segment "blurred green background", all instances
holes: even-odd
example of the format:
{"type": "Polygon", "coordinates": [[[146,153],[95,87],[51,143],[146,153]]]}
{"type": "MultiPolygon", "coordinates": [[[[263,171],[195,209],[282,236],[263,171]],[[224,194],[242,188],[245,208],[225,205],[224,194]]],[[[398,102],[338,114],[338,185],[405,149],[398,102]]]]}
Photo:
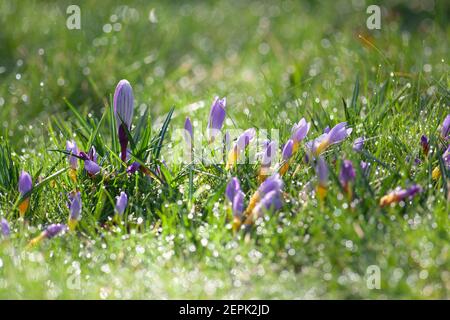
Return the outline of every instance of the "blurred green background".
{"type": "MultiPolygon", "coordinates": [[[[174,105],[178,108],[199,101],[205,101],[209,105],[213,95],[227,96],[231,118],[246,117],[249,124],[260,125],[275,112],[283,111],[283,118],[295,118],[303,113],[301,108],[294,108],[296,99],[322,99],[332,108],[342,105],[342,101],[330,97],[350,98],[357,75],[361,80],[363,93],[378,86],[375,79],[394,73],[400,76],[400,81],[415,83],[418,76],[430,83],[448,69],[449,1],[391,1],[372,3],[363,0],[343,1],[173,1],[19,1],[3,0],[0,5],[0,127],[9,130],[10,139],[19,145],[23,144],[22,136],[14,134],[25,127],[46,121],[52,113],[65,116],[64,96],[77,107],[98,116],[102,111],[118,80],[126,78],[134,85],[137,107],[149,106],[155,118],[174,105]],[[381,30],[368,30],[366,26],[368,4],[378,4],[382,7],[381,30]],[[71,4],[78,4],[81,10],[81,30],[69,30],[66,26],[66,9],[71,4]],[[313,91],[314,97],[306,97],[313,91]]],[[[200,110],[200,116],[206,116],[208,110],[200,110]]]]}

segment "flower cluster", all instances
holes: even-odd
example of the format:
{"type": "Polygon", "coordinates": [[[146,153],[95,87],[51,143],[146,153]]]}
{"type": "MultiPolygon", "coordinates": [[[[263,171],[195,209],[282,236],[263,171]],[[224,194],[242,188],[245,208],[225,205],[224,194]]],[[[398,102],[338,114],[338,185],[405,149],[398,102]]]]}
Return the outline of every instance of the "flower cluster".
{"type": "MultiPolygon", "coordinates": [[[[285,202],[283,192],[284,182],[293,164],[298,168],[306,165],[316,176],[306,185],[316,197],[320,205],[328,204],[329,188],[332,184],[329,177],[336,177],[336,185],[347,197],[348,201],[358,200],[358,186],[357,173],[365,179],[369,176],[370,162],[366,162],[370,155],[366,144],[371,138],[359,137],[354,140],[351,147],[354,156],[361,158],[356,170],[351,160],[337,152],[327,152],[333,146],[341,143],[351,135],[352,129],[344,121],[331,128],[327,127],[323,133],[302,145],[311,129],[311,123],[303,118],[293,125],[287,140],[280,149],[276,140],[266,140],[262,142],[262,151],[258,157],[259,165],[256,169],[258,185],[252,191],[247,190],[251,195],[247,203],[245,193],[242,189],[238,176],[230,177],[230,172],[238,174],[239,169],[235,169],[241,156],[256,137],[256,131],[253,127],[246,130],[233,142],[227,130],[223,141],[228,152],[224,172],[230,179],[226,186],[225,194],[227,201],[226,206],[232,217],[232,229],[237,233],[243,225],[247,231],[258,219],[280,210],[285,202]],[[297,163],[300,155],[304,156],[305,162],[297,163]],[[282,156],[277,159],[278,151],[282,156]]],[[[31,247],[45,239],[50,239],[59,234],[76,231],[83,212],[82,199],[88,198],[88,194],[78,183],[80,173],[84,172],[83,179],[103,182],[108,176],[109,166],[105,165],[106,157],[98,154],[94,145],[80,145],[85,151],[81,151],[75,140],[67,140],[64,152],[67,156],[69,181],[72,191],[68,192],[67,208],[68,212],[67,224],[51,224],[29,243],[31,247]],[[80,161],[83,165],[80,170],[80,161]]],[[[115,90],[113,104],[114,113],[117,137],[120,144],[119,163],[123,164],[122,171],[115,171],[128,179],[138,171],[153,178],[153,172],[134,154],[135,148],[131,136],[134,107],[133,89],[127,80],[120,80],[115,90]],[[132,150],[128,149],[129,143],[132,150]]],[[[432,171],[432,177],[435,181],[450,169],[450,115],[446,115],[441,127],[437,145],[425,135],[420,136],[420,144],[425,161],[434,161],[433,154],[436,149],[439,153],[439,162],[432,171]]],[[[215,141],[221,131],[226,117],[226,98],[216,97],[211,106],[207,127],[208,145],[215,141]]],[[[28,172],[22,171],[19,176],[18,189],[20,195],[17,205],[20,216],[23,220],[30,207],[30,197],[37,187],[33,185],[33,178],[28,172]]],[[[380,198],[379,206],[384,207],[410,199],[422,192],[422,187],[415,183],[406,188],[398,187],[380,198]]],[[[125,191],[120,191],[115,200],[114,213],[115,222],[123,218],[127,208],[129,199],[125,191]]],[[[184,138],[189,151],[193,150],[194,131],[191,119],[187,117],[184,123],[184,138]]],[[[3,238],[10,237],[11,228],[7,220],[3,218],[0,221],[0,231],[3,238]]],[[[155,165],[156,175],[166,169],[170,171],[164,161],[165,169],[155,165]]]]}

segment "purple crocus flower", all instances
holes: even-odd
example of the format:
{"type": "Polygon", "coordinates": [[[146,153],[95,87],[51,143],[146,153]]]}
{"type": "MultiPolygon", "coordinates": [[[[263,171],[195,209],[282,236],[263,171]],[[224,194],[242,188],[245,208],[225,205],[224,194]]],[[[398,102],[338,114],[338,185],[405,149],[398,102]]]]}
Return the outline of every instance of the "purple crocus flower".
{"type": "Polygon", "coordinates": [[[329,172],[328,171],[328,167],[323,157],[319,157],[317,163],[316,168],[316,172],[319,183],[319,185],[326,186],[328,181],[328,176],[329,172]]]}
{"type": "Polygon", "coordinates": [[[28,247],[31,247],[38,244],[39,243],[44,239],[50,239],[54,237],[60,233],[64,231],[64,233],[68,229],[66,225],[65,224],[61,224],[57,223],[59,224],[52,224],[50,225],[42,232],[38,236],[34,238],[29,242],[28,247]]]}
{"type": "Polygon", "coordinates": [[[450,134],[450,114],[448,114],[444,120],[442,126],[441,132],[441,136],[444,140],[445,139],[449,138],[450,134]]]}
{"type": "Polygon", "coordinates": [[[91,175],[95,175],[100,172],[100,167],[97,162],[98,158],[96,151],[94,146],[92,146],[87,154],[84,152],[80,152],[79,155],[84,161],[84,167],[87,172],[91,175]]]}
{"type": "Polygon", "coordinates": [[[54,237],[60,233],[60,232],[65,231],[67,230],[67,226],[64,224],[51,224],[45,229],[43,233],[43,237],[50,239],[54,237]]]}
{"type": "Polygon", "coordinates": [[[73,220],[78,220],[81,218],[82,204],[81,197],[81,193],[79,192],[71,192],[69,195],[69,201],[70,219],[73,220]]]}
{"type": "Polygon", "coordinates": [[[276,141],[272,141],[268,142],[263,151],[262,156],[261,165],[263,166],[270,167],[273,160],[274,159],[277,147],[277,145],[276,141]]]}
{"type": "Polygon", "coordinates": [[[226,168],[227,170],[231,168],[236,165],[240,152],[244,151],[245,149],[249,144],[251,140],[253,140],[256,134],[256,130],[254,128],[250,128],[243,132],[238,138],[233,148],[229,151],[227,159],[226,168]]]}
{"type": "Polygon", "coordinates": [[[10,233],[10,227],[8,221],[4,218],[3,217],[0,221],[0,226],[1,234],[5,237],[9,237],[10,233]]]}
{"type": "Polygon", "coordinates": [[[227,198],[228,198],[230,202],[233,202],[235,196],[240,190],[240,185],[239,180],[235,177],[233,177],[228,183],[226,189],[225,194],[227,198]]]}
{"type": "Polygon", "coordinates": [[[302,141],[305,138],[309,131],[310,127],[311,124],[306,121],[304,117],[297,123],[293,125],[291,132],[291,139],[295,142],[293,143],[298,143],[302,141]]]}
{"type": "Polygon", "coordinates": [[[284,146],[282,152],[282,159],[285,161],[289,160],[291,157],[293,153],[294,140],[291,139],[290,138],[284,146]]]}
{"type": "MultiPolygon", "coordinates": [[[[19,179],[18,188],[21,195],[21,197],[23,197],[32,190],[33,185],[32,183],[32,179],[30,175],[30,174],[25,171],[22,171],[19,177],[19,179]]],[[[18,207],[20,215],[23,218],[29,206],[29,196],[28,196],[20,203],[18,207]]]]}
{"type": "Polygon", "coordinates": [[[70,231],[74,230],[78,222],[81,218],[82,207],[81,194],[80,192],[71,192],[69,195],[69,201],[68,205],[70,214],[69,215],[68,226],[70,231]]]}
{"type": "Polygon", "coordinates": [[[74,156],[78,155],[78,151],[79,152],[76,144],[75,141],[72,140],[68,141],[70,140],[66,141],[66,151],[71,153],[71,155],[69,157],[69,164],[71,169],[76,170],[78,167],[78,158],[74,156]]]}
{"type": "Polygon", "coordinates": [[[240,190],[238,190],[234,196],[232,203],[232,208],[233,216],[240,219],[242,216],[242,215],[244,208],[244,200],[245,194],[240,190]]]}
{"type": "Polygon", "coordinates": [[[356,175],[351,161],[349,160],[344,160],[342,164],[339,176],[339,180],[341,184],[346,191],[347,193],[349,190],[349,184],[354,181],[356,175]]]}
{"type": "Polygon", "coordinates": [[[267,140],[263,142],[262,147],[263,148],[261,160],[261,166],[259,171],[258,180],[261,184],[265,179],[270,173],[270,168],[274,159],[275,159],[277,148],[277,143],[278,142],[274,141],[267,140]]]}
{"type": "Polygon", "coordinates": [[[193,139],[193,129],[191,121],[189,117],[186,117],[185,123],[184,125],[185,133],[189,134],[187,135],[186,135],[185,139],[187,142],[188,140],[190,144],[193,139]]]}
{"type": "Polygon", "coordinates": [[[207,127],[210,141],[211,143],[215,137],[222,128],[226,113],[225,111],[226,103],[226,98],[219,99],[219,97],[215,97],[214,101],[211,107],[208,123],[207,127]]]}
{"type": "Polygon", "coordinates": [[[119,196],[116,197],[116,202],[115,211],[119,216],[123,215],[128,203],[128,198],[125,192],[122,191],[119,196]]]}
{"type": "Polygon", "coordinates": [[[257,191],[254,193],[250,199],[249,204],[246,210],[249,214],[245,221],[245,225],[250,225],[254,223],[255,219],[259,217],[264,210],[269,208],[273,205],[274,209],[279,209],[281,206],[281,194],[283,186],[283,182],[278,173],[269,177],[263,182],[261,184],[257,191]]]}
{"type": "Polygon", "coordinates": [[[193,129],[191,121],[189,117],[186,117],[185,124],[184,123],[184,128],[188,134],[191,140],[193,139],[193,129]]]}
{"type": "Polygon", "coordinates": [[[329,132],[323,134],[314,140],[307,143],[307,148],[312,151],[314,155],[318,155],[327,149],[330,145],[338,143],[342,141],[346,138],[351,134],[352,130],[351,128],[347,128],[347,122],[342,122],[333,127],[329,132]]]}
{"type": "Polygon", "coordinates": [[[449,145],[446,150],[443,154],[442,156],[444,164],[449,171],[450,169],[450,145],[449,145]]]}
{"type": "Polygon", "coordinates": [[[328,177],[329,173],[328,171],[328,167],[323,157],[319,157],[317,161],[316,168],[316,173],[318,181],[318,184],[316,190],[319,199],[323,200],[325,197],[327,193],[327,189],[328,177]]]}
{"type": "Polygon", "coordinates": [[[423,152],[425,156],[428,156],[429,150],[429,141],[426,135],[422,135],[420,141],[420,143],[422,147],[423,152]]]}
{"type": "Polygon", "coordinates": [[[278,173],[267,178],[260,186],[257,191],[259,198],[261,198],[266,194],[274,190],[276,190],[280,191],[283,187],[283,182],[278,173]]]}
{"type": "Polygon", "coordinates": [[[30,191],[31,191],[33,185],[32,183],[32,179],[30,175],[30,174],[25,171],[22,171],[19,177],[19,184],[18,188],[20,193],[22,197],[30,191]]]}
{"type": "Polygon", "coordinates": [[[364,141],[364,137],[359,137],[354,141],[353,146],[353,150],[356,152],[361,152],[363,150],[365,139],[364,141]]]}
{"type": "Polygon", "coordinates": [[[273,190],[265,195],[255,207],[253,211],[254,216],[257,218],[261,218],[266,211],[275,210],[273,211],[279,210],[282,206],[281,193],[277,190],[273,190]]]}
{"type": "Polygon", "coordinates": [[[396,188],[395,190],[384,196],[380,199],[380,206],[384,206],[389,205],[393,203],[397,203],[404,200],[408,198],[410,199],[423,190],[421,186],[415,184],[410,187],[406,189],[396,188]]]}
{"type": "Polygon", "coordinates": [[[131,124],[133,116],[134,108],[134,101],[133,92],[132,88],[130,84],[127,80],[120,80],[115,90],[114,97],[114,113],[116,120],[118,131],[119,140],[121,147],[121,157],[122,161],[126,162],[126,153],[128,142],[128,136],[126,132],[126,128],[129,132],[131,129],[131,124]]]}
{"type": "Polygon", "coordinates": [[[236,145],[239,151],[240,150],[241,151],[245,149],[249,144],[251,140],[253,140],[256,135],[256,131],[254,128],[250,128],[250,129],[245,130],[238,138],[236,145]]]}

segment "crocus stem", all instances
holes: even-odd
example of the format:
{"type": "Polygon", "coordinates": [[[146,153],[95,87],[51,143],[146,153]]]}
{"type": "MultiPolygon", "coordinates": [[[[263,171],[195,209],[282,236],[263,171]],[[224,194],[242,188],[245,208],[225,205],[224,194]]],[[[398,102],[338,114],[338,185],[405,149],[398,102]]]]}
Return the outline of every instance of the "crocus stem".
{"type": "Polygon", "coordinates": [[[119,128],[118,132],[120,147],[121,145],[121,159],[122,161],[126,162],[127,151],[128,139],[125,129],[124,124],[122,123],[119,128]]]}

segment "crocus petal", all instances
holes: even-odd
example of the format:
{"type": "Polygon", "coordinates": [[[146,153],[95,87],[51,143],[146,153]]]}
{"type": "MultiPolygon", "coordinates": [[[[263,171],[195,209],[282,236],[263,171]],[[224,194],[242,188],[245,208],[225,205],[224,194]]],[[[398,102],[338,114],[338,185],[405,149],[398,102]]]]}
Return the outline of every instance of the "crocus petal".
{"type": "Polygon", "coordinates": [[[351,161],[349,160],[344,160],[342,164],[339,176],[339,180],[344,187],[354,180],[356,175],[351,161]]]}
{"type": "Polygon", "coordinates": [[[18,187],[19,191],[23,197],[26,193],[28,193],[32,188],[32,179],[30,175],[30,174],[25,171],[22,171],[19,177],[19,185],[18,187]]]}
{"type": "Polygon", "coordinates": [[[281,190],[283,187],[283,182],[278,173],[269,177],[262,183],[258,189],[258,191],[259,197],[263,197],[266,194],[272,191],[277,190],[281,190]]]}
{"type": "Polygon", "coordinates": [[[96,163],[93,161],[89,160],[85,160],[84,165],[85,170],[91,175],[95,175],[100,172],[100,166],[96,163]]]}
{"type": "Polygon", "coordinates": [[[207,128],[208,128],[209,136],[212,141],[221,129],[226,115],[225,109],[226,105],[226,98],[220,99],[216,97],[211,107],[210,115],[209,116],[207,128]]]}
{"type": "Polygon", "coordinates": [[[306,136],[309,131],[311,123],[306,122],[305,118],[302,118],[299,122],[299,123],[294,125],[292,129],[292,134],[291,139],[295,141],[293,142],[299,142],[303,140],[306,136]]]}
{"type": "MultiPolygon", "coordinates": [[[[69,152],[74,155],[78,155],[78,149],[76,144],[75,141],[71,140],[70,141],[66,141],[66,151],[69,152]]],[[[69,164],[72,169],[77,169],[78,165],[78,158],[74,156],[70,155],[69,158],[69,164]]]]}
{"type": "Polygon", "coordinates": [[[79,192],[75,192],[77,193],[72,193],[69,197],[69,201],[70,219],[73,220],[80,220],[81,218],[82,204],[81,197],[81,193],[79,192]]]}
{"type": "Polygon", "coordinates": [[[255,207],[253,211],[253,214],[257,217],[262,217],[265,211],[269,211],[271,210],[275,211],[280,209],[282,206],[281,192],[275,190],[266,194],[261,200],[255,207]]]}
{"type": "Polygon", "coordinates": [[[241,217],[244,209],[244,200],[245,194],[240,190],[238,190],[234,197],[232,202],[232,206],[233,216],[237,217],[241,217]]]}
{"type": "Polygon", "coordinates": [[[44,236],[49,239],[54,237],[60,233],[60,232],[65,231],[67,230],[67,226],[63,224],[52,224],[48,226],[44,232],[44,236]]]}
{"type": "Polygon", "coordinates": [[[441,133],[441,137],[445,139],[449,137],[450,135],[450,114],[448,114],[444,120],[442,126],[441,133]]]}
{"type": "Polygon", "coordinates": [[[276,141],[272,141],[268,143],[264,149],[262,156],[261,165],[264,166],[271,166],[271,164],[276,154],[277,145],[276,141]]]}
{"type": "Polygon", "coordinates": [[[332,144],[337,143],[343,140],[348,136],[349,136],[352,131],[352,129],[350,128],[346,128],[347,122],[343,122],[338,124],[329,131],[327,135],[327,139],[331,145],[332,144]]]}
{"type": "Polygon", "coordinates": [[[124,80],[120,80],[115,90],[114,97],[114,113],[116,120],[118,129],[123,122],[130,131],[131,125],[134,109],[134,99],[133,92],[132,88],[130,84],[127,80],[123,79],[124,80]]]}
{"type": "Polygon", "coordinates": [[[98,158],[98,155],[94,146],[91,146],[91,147],[88,154],[89,159],[95,162],[97,162],[98,158]]]}
{"type": "Polygon", "coordinates": [[[233,177],[229,182],[227,185],[225,194],[227,198],[228,198],[230,202],[233,202],[235,196],[238,191],[240,191],[240,185],[239,180],[235,177],[233,177]]]}
{"type": "Polygon", "coordinates": [[[254,138],[256,134],[256,130],[254,128],[250,128],[245,131],[239,137],[236,144],[238,148],[238,150],[243,150],[247,147],[250,142],[254,138]]]}
{"type": "Polygon", "coordinates": [[[291,139],[290,138],[284,146],[282,152],[282,158],[285,162],[286,161],[291,157],[293,153],[293,149],[294,141],[291,139]]]}
{"type": "Polygon", "coordinates": [[[128,198],[125,192],[122,191],[118,197],[116,197],[116,203],[115,210],[117,214],[122,215],[124,212],[127,206],[128,202],[128,198]]]}
{"type": "Polygon", "coordinates": [[[194,140],[193,139],[193,129],[191,121],[189,117],[186,117],[185,124],[184,123],[184,128],[186,132],[187,133],[188,133],[190,137],[190,141],[194,140]]]}
{"type": "Polygon", "coordinates": [[[353,150],[356,152],[361,152],[364,146],[364,139],[363,137],[359,137],[356,139],[355,140],[353,144],[353,150]]]}
{"type": "Polygon", "coordinates": [[[132,174],[136,172],[140,167],[140,163],[138,162],[133,162],[127,169],[127,173],[132,174]]]}
{"type": "Polygon", "coordinates": [[[316,168],[316,172],[318,179],[320,185],[326,185],[328,181],[328,167],[323,157],[319,157],[318,160],[316,168]]]}

